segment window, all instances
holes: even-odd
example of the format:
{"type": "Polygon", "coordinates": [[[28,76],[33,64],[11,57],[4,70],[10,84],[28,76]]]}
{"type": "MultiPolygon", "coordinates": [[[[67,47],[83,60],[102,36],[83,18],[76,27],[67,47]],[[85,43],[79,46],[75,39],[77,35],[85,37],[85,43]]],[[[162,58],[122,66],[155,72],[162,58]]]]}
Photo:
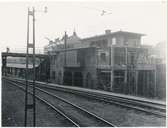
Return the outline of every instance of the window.
{"type": "Polygon", "coordinates": [[[128,59],[128,64],[133,65],[135,65],[135,53],[133,52],[129,52],[128,59]]]}
{"type": "Polygon", "coordinates": [[[125,65],[125,48],[115,48],[114,51],[114,63],[118,65],[125,65]]]}
{"type": "Polygon", "coordinates": [[[136,46],[138,46],[138,41],[136,39],[134,42],[135,47],[136,46]]]}
{"type": "Polygon", "coordinates": [[[56,75],[55,71],[52,71],[52,79],[55,79],[55,73],[56,75]]]}
{"type": "Polygon", "coordinates": [[[116,43],[116,38],[114,38],[116,37],[112,38],[112,44],[115,45],[116,43]]]}
{"type": "Polygon", "coordinates": [[[107,45],[108,41],[105,39],[102,40],[92,41],[90,45],[90,46],[101,47],[107,47],[107,45]]]}
{"type": "Polygon", "coordinates": [[[105,53],[101,53],[100,56],[101,60],[105,62],[106,60],[106,54],[105,53]]]}

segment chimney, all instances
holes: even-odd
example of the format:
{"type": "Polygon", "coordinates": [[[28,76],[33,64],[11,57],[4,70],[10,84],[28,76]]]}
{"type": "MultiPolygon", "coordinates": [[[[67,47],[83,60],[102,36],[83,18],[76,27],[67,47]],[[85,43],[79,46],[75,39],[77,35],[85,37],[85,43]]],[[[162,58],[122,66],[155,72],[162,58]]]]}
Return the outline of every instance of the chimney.
{"type": "Polygon", "coordinates": [[[111,30],[107,29],[106,31],[105,29],[105,34],[111,34],[111,30]]]}

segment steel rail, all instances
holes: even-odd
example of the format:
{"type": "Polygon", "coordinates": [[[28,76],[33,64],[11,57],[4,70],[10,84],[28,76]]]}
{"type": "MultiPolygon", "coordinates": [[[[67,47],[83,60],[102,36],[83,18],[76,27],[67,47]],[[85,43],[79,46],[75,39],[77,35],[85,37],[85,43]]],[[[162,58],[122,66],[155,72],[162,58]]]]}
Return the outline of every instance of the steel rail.
{"type": "MultiPolygon", "coordinates": [[[[41,101],[45,104],[52,108],[53,110],[57,112],[64,117],[74,125],[74,126],[79,127],[81,126],[78,124],[65,114],[65,113],[58,109],[52,104],[47,101],[48,100],[43,99],[36,95],[36,98],[41,101]]],[[[12,81],[13,82],[10,81],[6,81],[12,84],[22,90],[25,91],[25,89],[12,81]]],[[[33,93],[28,91],[29,94],[33,95],[33,93]]]]}
{"type": "MultiPolygon", "coordinates": [[[[166,113],[157,111],[154,111],[150,110],[150,109],[147,105],[147,110],[145,106],[145,108],[139,107],[137,105],[133,106],[135,105],[131,105],[130,101],[129,104],[124,102],[124,103],[122,102],[121,104],[121,99],[118,100],[120,101],[112,101],[112,99],[109,100],[109,99],[102,96],[103,95],[98,95],[98,96],[95,94],[91,94],[87,92],[76,92],[76,90],[74,91],[75,90],[71,90],[57,89],[53,88],[51,88],[56,90],[67,92],[70,93],[77,95],[76,94],[81,96],[86,97],[93,99],[100,100],[98,101],[103,101],[103,102],[117,105],[131,109],[133,109],[144,112],[146,113],[155,115],[161,117],[166,117],[166,113]]],[[[47,87],[43,87],[46,88],[51,89],[47,87]]],[[[152,109],[154,109],[153,107],[152,109]]]]}
{"type": "MultiPolygon", "coordinates": [[[[166,109],[166,104],[164,104],[156,102],[157,103],[154,102],[142,100],[136,99],[132,99],[127,97],[117,96],[109,95],[109,96],[106,94],[100,94],[100,96],[104,96],[104,97],[109,99],[112,98],[121,98],[122,100],[125,99],[125,101],[130,101],[132,103],[133,101],[134,104],[145,105],[149,106],[149,104],[151,108],[152,106],[153,105],[157,105],[155,106],[154,107],[156,108],[156,106],[158,106],[157,108],[158,109],[161,109],[159,106],[161,106],[163,110],[164,109],[166,109]]],[[[23,79],[17,78],[11,78],[17,80],[18,82],[18,80],[21,81],[25,81],[23,79]]],[[[44,83],[42,83],[38,81],[37,83],[41,85],[46,85],[46,84],[44,83]]],[[[81,90],[71,89],[72,90],[80,91],[81,90]]],[[[47,84],[47,86],[51,86],[50,87],[52,86],[53,88],[53,85],[49,85],[47,84]]],[[[89,92],[92,93],[97,94],[94,92],[89,92]]],[[[61,88],[63,87],[59,87],[57,88],[61,88]]],[[[10,78],[11,77],[8,77],[6,78],[10,78]]],[[[55,85],[54,87],[56,87],[55,85]]]]}
{"type": "Polygon", "coordinates": [[[40,90],[40,91],[45,93],[58,99],[66,103],[71,105],[76,108],[88,114],[93,117],[94,117],[100,121],[104,122],[108,125],[113,127],[117,127],[115,125],[108,121],[99,116],[98,116],[95,114],[91,112],[90,112],[87,110],[77,105],[72,103],[73,102],[70,102],[65,99],[54,94],[44,90],[37,87],[35,88],[39,90],[40,90]]]}
{"type": "MultiPolygon", "coordinates": [[[[63,88],[59,88],[47,87],[42,87],[44,88],[53,89],[65,92],[71,93],[77,95],[75,94],[80,95],[84,97],[87,97],[98,100],[102,101],[107,103],[114,104],[124,107],[130,108],[133,109],[147,113],[162,117],[166,117],[166,113],[162,112],[154,111],[150,110],[150,108],[148,107],[152,107],[153,110],[154,108],[155,107],[150,105],[148,106],[147,106],[144,108],[140,107],[139,108],[136,104],[135,106],[130,104],[132,103],[130,102],[125,103],[125,101],[121,103],[120,102],[121,99],[119,97],[119,101],[112,101],[111,97],[110,96],[110,101],[108,98],[101,96],[103,95],[98,95],[98,96],[95,94],[91,94],[88,92],[78,92],[78,90],[71,90],[73,89],[69,90],[68,88],[68,90],[63,88]],[[147,107],[147,109],[144,109],[146,108],[147,107]]],[[[163,110],[165,111],[164,108],[163,110]]],[[[157,107],[156,109],[158,109],[157,107]]]]}
{"type": "MultiPolygon", "coordinates": [[[[84,112],[94,118],[97,119],[102,122],[106,124],[108,125],[106,126],[115,127],[117,126],[112,123],[106,120],[99,116],[98,116],[95,114],[91,112],[90,112],[87,110],[77,105],[72,103],[73,102],[70,102],[65,99],[54,94],[44,90],[37,87],[36,88],[36,89],[41,91],[42,92],[47,94],[64,102],[65,103],[66,103],[78,109],[83,112],[84,112]]],[[[19,81],[14,81],[17,82],[19,81]]],[[[19,83],[22,84],[24,83],[19,83]]]]}
{"type": "MultiPolygon", "coordinates": [[[[109,99],[113,98],[117,99],[115,98],[119,99],[119,97],[122,101],[123,102],[127,102],[125,103],[130,102],[131,104],[135,104],[136,106],[136,104],[140,106],[143,105],[143,106],[154,107],[155,110],[156,108],[160,110],[160,109],[165,110],[166,110],[166,104],[162,104],[157,102],[156,103],[154,102],[142,100],[137,99],[133,99],[126,97],[117,96],[109,95],[109,96],[106,94],[101,94],[99,95],[100,97],[103,96],[105,98],[109,99]]],[[[50,86],[52,89],[53,85],[49,85],[44,83],[42,83],[38,81],[37,84],[50,86]]],[[[25,81],[22,79],[15,78],[15,80],[16,80],[25,81]]],[[[89,93],[97,95],[95,92],[86,92],[89,93]]],[[[70,90],[74,90],[79,91],[81,92],[81,90],[71,89],[67,88],[70,90]]],[[[59,87],[53,86],[56,88],[62,88],[64,87],[59,87]]],[[[67,89],[66,87],[65,89],[67,89]]],[[[83,92],[84,92],[83,90],[82,93],[83,92]]]]}
{"type": "MultiPolygon", "coordinates": [[[[65,92],[71,93],[77,95],[75,94],[85,97],[90,97],[88,98],[99,100],[107,103],[119,105],[120,106],[129,108],[133,109],[147,113],[155,115],[162,117],[166,117],[166,113],[165,112],[161,112],[149,110],[151,109],[149,108],[154,109],[166,111],[166,107],[163,106],[166,106],[161,104],[163,107],[164,108],[157,108],[159,107],[153,108],[156,106],[149,104],[150,102],[146,104],[146,103],[144,104],[145,106],[141,107],[137,107],[139,106],[141,105],[135,105],[134,107],[134,101],[128,100],[130,101],[126,102],[125,97],[121,99],[120,96],[117,100],[116,98],[114,99],[118,101],[113,101],[112,96],[108,97],[104,95],[97,94],[83,91],[79,90],[70,89],[59,87],[54,86],[53,88],[53,86],[47,87],[50,85],[42,83],[37,83],[38,87],[39,87],[39,86],[44,88],[53,89],[65,92]],[[45,85],[46,86],[41,86],[41,85],[45,85]],[[133,105],[130,103],[133,102],[133,105]],[[124,100],[123,102],[121,101],[124,100]],[[143,108],[144,107],[145,107],[145,108],[143,108]],[[146,108],[148,108],[146,109],[145,109],[146,108]]],[[[143,105],[142,102],[141,104],[142,106],[143,105]]],[[[156,105],[158,105],[157,103],[156,105]]]]}

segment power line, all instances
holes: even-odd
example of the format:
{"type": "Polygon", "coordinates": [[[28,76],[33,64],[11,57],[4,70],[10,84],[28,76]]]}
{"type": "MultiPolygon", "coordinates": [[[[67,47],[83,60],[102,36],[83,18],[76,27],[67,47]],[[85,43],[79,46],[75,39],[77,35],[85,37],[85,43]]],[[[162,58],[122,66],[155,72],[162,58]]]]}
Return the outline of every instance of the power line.
{"type": "Polygon", "coordinates": [[[76,5],[78,6],[76,7],[83,8],[96,11],[100,12],[101,17],[102,16],[112,14],[110,10],[106,9],[101,9],[93,7],[82,6],[78,5],[80,6],[76,5]]]}

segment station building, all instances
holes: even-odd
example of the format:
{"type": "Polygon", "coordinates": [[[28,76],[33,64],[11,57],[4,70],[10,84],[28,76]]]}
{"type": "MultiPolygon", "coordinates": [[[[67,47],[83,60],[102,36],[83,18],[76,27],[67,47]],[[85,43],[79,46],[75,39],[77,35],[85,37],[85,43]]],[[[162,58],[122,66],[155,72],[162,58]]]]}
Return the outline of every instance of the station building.
{"type": "Polygon", "coordinates": [[[96,36],[86,38],[82,39],[77,36],[75,31],[72,36],[65,36],[61,39],[58,39],[46,46],[45,47],[45,53],[49,54],[50,62],[50,80],[55,83],[68,85],[69,86],[76,86],[95,89],[98,89],[133,95],[148,97],[153,97],[157,95],[157,59],[152,54],[152,46],[146,46],[141,43],[141,39],[144,34],[122,31],[111,32],[110,30],[106,30],[104,34],[96,36]],[[66,45],[63,43],[66,38],[66,45]]]}

